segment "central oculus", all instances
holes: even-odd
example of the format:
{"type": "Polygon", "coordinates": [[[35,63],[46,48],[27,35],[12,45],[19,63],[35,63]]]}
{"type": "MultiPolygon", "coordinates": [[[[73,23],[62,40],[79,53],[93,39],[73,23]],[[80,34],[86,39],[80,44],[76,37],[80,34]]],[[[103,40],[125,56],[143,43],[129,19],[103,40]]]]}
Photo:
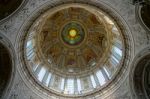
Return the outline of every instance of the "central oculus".
{"type": "Polygon", "coordinates": [[[76,22],[71,22],[65,25],[64,26],[61,32],[61,37],[63,41],[65,44],[75,46],[73,45],[78,45],[83,41],[85,36],[85,32],[81,24],[80,24],[76,22]]]}

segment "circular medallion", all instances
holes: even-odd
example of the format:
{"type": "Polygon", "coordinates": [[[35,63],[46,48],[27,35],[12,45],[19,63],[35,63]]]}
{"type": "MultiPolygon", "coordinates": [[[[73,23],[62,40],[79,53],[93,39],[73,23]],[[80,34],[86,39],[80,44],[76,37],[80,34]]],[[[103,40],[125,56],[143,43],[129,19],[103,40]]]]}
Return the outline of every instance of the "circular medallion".
{"type": "Polygon", "coordinates": [[[61,38],[65,44],[72,46],[78,45],[82,43],[81,42],[84,40],[85,34],[85,32],[83,28],[79,23],[75,22],[71,22],[67,24],[66,24],[63,28],[61,32],[61,38]]]}

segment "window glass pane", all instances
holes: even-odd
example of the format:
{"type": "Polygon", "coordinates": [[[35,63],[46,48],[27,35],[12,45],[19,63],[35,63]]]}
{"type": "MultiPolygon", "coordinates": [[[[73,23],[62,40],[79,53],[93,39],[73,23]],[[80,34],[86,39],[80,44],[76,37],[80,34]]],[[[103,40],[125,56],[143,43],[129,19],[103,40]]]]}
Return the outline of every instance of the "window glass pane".
{"type": "Polygon", "coordinates": [[[32,41],[31,40],[27,42],[27,47],[32,46],[32,41]]]}
{"type": "Polygon", "coordinates": [[[32,49],[28,51],[27,52],[27,56],[31,56],[29,55],[33,53],[33,49],[32,49]]]}
{"type": "Polygon", "coordinates": [[[27,48],[27,53],[34,47],[31,46],[27,48]]]}
{"type": "Polygon", "coordinates": [[[29,56],[27,56],[28,61],[29,60],[33,57],[34,53],[33,51],[29,56]]]}
{"type": "Polygon", "coordinates": [[[121,58],[120,54],[119,56],[116,52],[112,54],[114,55],[113,56],[117,61],[118,64],[121,58]]]}
{"type": "Polygon", "coordinates": [[[72,79],[68,79],[67,82],[67,89],[69,94],[73,94],[74,92],[74,80],[72,79]]]}
{"type": "Polygon", "coordinates": [[[78,91],[80,94],[81,90],[81,84],[80,79],[77,79],[77,81],[78,91]]]}
{"type": "Polygon", "coordinates": [[[48,86],[51,78],[51,74],[50,72],[46,81],[46,86],[48,86]]]}
{"type": "MultiPolygon", "coordinates": [[[[33,71],[35,71],[39,65],[40,64],[36,64],[36,66],[33,66],[33,71]]],[[[34,63],[33,65],[35,65],[34,63]]]]}
{"type": "Polygon", "coordinates": [[[122,43],[119,39],[115,38],[114,46],[118,47],[116,48],[122,49],[122,43]]]}
{"type": "Polygon", "coordinates": [[[27,56],[30,56],[33,52],[33,51],[32,47],[33,49],[32,40],[31,40],[27,42],[26,50],[27,56]]]}
{"type": "Polygon", "coordinates": [[[65,79],[63,78],[62,77],[61,84],[61,88],[60,88],[63,92],[64,88],[64,85],[65,81],[64,83],[65,79]]]}
{"type": "Polygon", "coordinates": [[[93,75],[90,76],[92,83],[93,87],[96,88],[96,83],[93,75]]]}
{"type": "Polygon", "coordinates": [[[114,46],[113,48],[115,52],[121,56],[122,56],[122,52],[118,47],[114,46]]]}
{"type": "Polygon", "coordinates": [[[119,61],[112,55],[111,58],[111,63],[114,67],[118,65],[119,61]]]}
{"type": "Polygon", "coordinates": [[[105,84],[106,82],[104,77],[101,71],[99,70],[96,74],[97,77],[101,86],[105,84]]]}
{"type": "Polygon", "coordinates": [[[111,76],[109,70],[105,68],[107,67],[103,67],[104,70],[106,74],[109,78],[109,80],[111,76]]]}
{"type": "Polygon", "coordinates": [[[45,68],[42,68],[39,73],[38,76],[39,81],[43,81],[42,80],[45,74],[46,70],[45,68]]]}

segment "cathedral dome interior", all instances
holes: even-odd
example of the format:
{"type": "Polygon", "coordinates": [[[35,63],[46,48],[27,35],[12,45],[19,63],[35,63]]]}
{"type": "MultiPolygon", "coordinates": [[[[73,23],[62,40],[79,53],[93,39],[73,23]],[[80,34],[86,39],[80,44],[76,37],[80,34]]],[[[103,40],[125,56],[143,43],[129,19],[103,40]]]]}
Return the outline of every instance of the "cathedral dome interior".
{"type": "Polygon", "coordinates": [[[123,38],[120,30],[116,23],[109,16],[103,12],[91,6],[79,4],[77,5],[71,4],[66,5],[62,5],[55,8],[51,9],[43,14],[34,22],[29,30],[26,38],[27,38],[25,45],[25,57],[28,67],[41,84],[47,87],[60,93],[72,95],[76,94],[77,95],[83,95],[96,89],[101,89],[105,85],[109,83],[117,72],[121,67],[121,61],[123,61],[123,55],[124,47],[123,38]]]}
{"type": "Polygon", "coordinates": [[[150,0],[2,0],[0,3],[0,99],[150,99],[150,25],[150,13],[149,15],[150,0]]]}

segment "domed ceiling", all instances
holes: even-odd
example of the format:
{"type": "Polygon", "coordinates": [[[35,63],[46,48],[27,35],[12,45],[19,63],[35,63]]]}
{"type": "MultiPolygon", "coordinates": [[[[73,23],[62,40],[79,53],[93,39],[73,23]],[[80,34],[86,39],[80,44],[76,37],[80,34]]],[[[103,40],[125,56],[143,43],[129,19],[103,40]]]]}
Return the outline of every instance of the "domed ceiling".
{"type": "Polygon", "coordinates": [[[106,14],[98,9],[90,6],[84,5],[77,5],[69,4],[64,6],[60,6],[49,10],[39,17],[33,24],[29,30],[29,33],[27,34],[25,46],[25,57],[29,70],[42,86],[46,87],[48,90],[52,90],[58,94],[72,95],[76,94],[77,95],[83,95],[93,91],[94,89],[96,92],[96,88],[100,89],[104,87],[104,85],[108,84],[117,73],[120,69],[120,65],[123,60],[124,46],[121,33],[119,28],[115,22],[106,14]]]}
{"type": "Polygon", "coordinates": [[[39,55],[47,59],[47,63],[49,63],[50,68],[51,66],[53,67],[57,70],[68,73],[77,73],[82,72],[95,66],[101,59],[103,57],[101,56],[109,50],[105,47],[109,44],[107,43],[112,40],[112,37],[109,38],[109,41],[106,40],[107,38],[108,33],[105,31],[107,31],[103,22],[96,16],[90,12],[82,8],[76,7],[71,7],[59,11],[47,17],[47,18],[41,27],[40,33],[37,36],[37,40],[35,45],[39,45],[40,46],[36,48],[42,53],[39,53],[39,55]]]}

